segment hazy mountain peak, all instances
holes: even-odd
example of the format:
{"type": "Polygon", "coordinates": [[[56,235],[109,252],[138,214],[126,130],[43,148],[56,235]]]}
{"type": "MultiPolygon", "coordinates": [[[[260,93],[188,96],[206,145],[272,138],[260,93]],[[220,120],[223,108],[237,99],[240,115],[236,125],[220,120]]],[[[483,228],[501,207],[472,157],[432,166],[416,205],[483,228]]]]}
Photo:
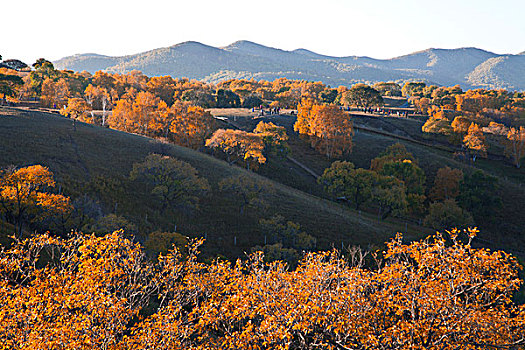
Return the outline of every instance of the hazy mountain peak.
{"type": "Polygon", "coordinates": [[[268,47],[251,41],[245,40],[239,40],[237,41],[236,41],[223,48],[234,47],[259,47],[266,48],[268,47]]]}
{"type": "Polygon", "coordinates": [[[291,52],[307,56],[316,58],[319,57],[327,57],[307,49],[301,48],[294,50],[291,52]]]}
{"type": "Polygon", "coordinates": [[[525,77],[522,73],[525,69],[525,51],[518,55],[500,55],[484,50],[472,47],[449,49],[430,48],[390,59],[377,59],[356,56],[340,57],[327,56],[302,48],[291,51],[270,47],[246,40],[239,40],[227,46],[218,48],[194,41],[190,41],[129,56],[115,57],[93,54],[81,54],[64,58],[54,62],[57,69],[86,70],[92,73],[98,70],[123,73],[138,69],[148,76],[170,75],[174,77],[185,77],[213,82],[226,79],[237,78],[273,80],[282,77],[323,82],[331,86],[350,85],[360,82],[369,83],[380,81],[398,81],[419,80],[434,84],[451,86],[459,84],[464,88],[480,87],[525,90],[525,77]]]}
{"type": "Polygon", "coordinates": [[[75,54],[74,57],[110,57],[112,56],[105,55],[94,53],[83,53],[81,54],[75,54]]]}
{"type": "Polygon", "coordinates": [[[272,55],[276,52],[288,52],[283,50],[271,47],[266,46],[253,42],[245,40],[241,40],[233,43],[227,46],[220,48],[226,51],[233,52],[239,52],[256,55],[272,55]]]}
{"type": "Polygon", "coordinates": [[[190,47],[194,47],[211,48],[216,49],[215,47],[211,46],[195,41],[186,41],[184,42],[183,42],[170,46],[170,48],[190,47]]]}

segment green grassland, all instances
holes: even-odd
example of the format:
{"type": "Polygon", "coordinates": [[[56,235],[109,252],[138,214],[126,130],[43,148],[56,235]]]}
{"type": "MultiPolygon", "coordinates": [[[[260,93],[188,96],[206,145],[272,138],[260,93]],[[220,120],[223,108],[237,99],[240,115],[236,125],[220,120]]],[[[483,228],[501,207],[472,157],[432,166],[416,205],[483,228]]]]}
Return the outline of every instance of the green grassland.
{"type": "MultiPolygon", "coordinates": [[[[125,217],[139,228],[138,239],[144,241],[149,233],[157,230],[174,231],[192,237],[208,237],[202,251],[208,255],[220,254],[231,258],[241,256],[253,246],[263,244],[264,238],[257,223],[261,219],[280,213],[285,219],[300,223],[305,231],[317,238],[317,248],[323,249],[351,245],[380,245],[399,231],[405,231],[405,223],[399,220],[377,221],[375,215],[355,212],[343,205],[318,197],[319,188],[307,189],[310,184],[316,186],[314,178],[299,177],[300,185],[292,186],[296,174],[303,174],[297,169],[292,169],[290,174],[282,169],[283,176],[288,176],[287,185],[268,180],[262,176],[227,163],[200,152],[154,140],[149,138],[77,122],[53,114],[2,107],[0,111],[0,166],[40,164],[49,167],[54,174],[60,191],[74,199],[86,195],[100,203],[105,214],[114,213],[125,217]],[[133,163],[140,162],[150,153],[160,153],[188,162],[208,180],[212,188],[211,193],[200,201],[200,209],[190,212],[162,211],[157,199],[145,185],[128,179],[133,163]],[[267,183],[269,190],[267,209],[249,209],[240,214],[238,201],[218,191],[218,182],[227,176],[246,174],[267,183]]],[[[408,224],[408,238],[418,238],[430,232],[408,224]]],[[[289,168],[278,161],[276,166],[289,168]]],[[[267,174],[268,169],[263,169],[262,174],[267,174]]]]}

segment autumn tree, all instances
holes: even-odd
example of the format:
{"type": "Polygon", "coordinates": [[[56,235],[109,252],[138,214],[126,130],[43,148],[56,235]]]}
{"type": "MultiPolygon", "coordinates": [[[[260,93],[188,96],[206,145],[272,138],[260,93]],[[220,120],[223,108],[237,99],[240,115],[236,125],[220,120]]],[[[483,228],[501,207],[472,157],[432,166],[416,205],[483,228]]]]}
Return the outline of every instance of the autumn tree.
{"type": "Polygon", "coordinates": [[[57,108],[61,108],[67,103],[70,92],[69,87],[65,79],[61,78],[56,81],[50,78],[46,78],[43,82],[41,86],[41,103],[46,107],[57,108]]]}
{"type": "Polygon", "coordinates": [[[96,87],[95,87],[91,84],[89,84],[86,88],[84,92],[84,97],[91,110],[90,112],[92,120],[92,123],[95,124],[94,109],[94,104],[96,97],[98,93],[96,87]]]}
{"type": "Polygon", "coordinates": [[[408,97],[418,96],[419,97],[423,97],[424,91],[423,93],[425,86],[426,88],[426,84],[422,82],[406,82],[402,88],[401,91],[403,96],[408,97]]]}
{"type": "Polygon", "coordinates": [[[35,165],[21,168],[9,167],[1,172],[0,181],[0,199],[1,209],[7,221],[15,225],[18,238],[22,235],[24,226],[28,221],[33,220],[38,217],[44,217],[69,212],[72,208],[68,197],[58,194],[51,193],[50,191],[55,185],[52,172],[47,168],[40,165],[35,165]]]}
{"type": "Polygon", "coordinates": [[[148,185],[152,194],[158,197],[160,201],[163,211],[167,208],[173,209],[178,208],[189,209],[198,208],[199,200],[211,189],[206,179],[198,176],[198,171],[189,164],[174,158],[157,154],[151,154],[146,157],[145,162],[133,164],[133,169],[130,173],[130,179],[141,181],[148,185]]]}
{"type": "Polygon", "coordinates": [[[140,133],[144,134],[148,134],[150,124],[159,105],[160,99],[154,95],[148,92],[142,91],[138,93],[132,106],[133,112],[132,117],[132,130],[135,130],[140,133]]]}
{"type": "Polygon", "coordinates": [[[43,235],[23,241],[16,241],[11,249],[7,250],[3,248],[0,252],[0,341],[5,349],[43,349],[50,348],[79,349],[84,348],[113,349],[119,344],[133,319],[138,316],[140,309],[147,304],[156,288],[153,269],[145,263],[144,255],[139,244],[135,244],[116,233],[100,237],[77,234],[67,240],[55,239],[43,235]]]}
{"type": "Polygon", "coordinates": [[[92,80],[93,85],[98,86],[96,87],[107,89],[105,90],[110,91],[115,88],[116,79],[114,78],[112,74],[102,71],[98,71],[93,75],[92,80]]]}
{"type": "Polygon", "coordinates": [[[116,129],[152,136],[161,128],[158,123],[163,121],[164,116],[167,112],[167,104],[151,93],[142,91],[136,93],[130,91],[130,95],[118,101],[108,121],[109,126],[116,129]]]}
{"type": "Polygon", "coordinates": [[[42,92],[42,85],[46,79],[50,79],[54,80],[57,76],[57,72],[54,68],[53,64],[49,61],[43,58],[39,58],[33,65],[34,69],[30,74],[30,84],[32,89],[35,96],[41,96],[42,92]]]}
{"type": "Polygon", "coordinates": [[[449,235],[436,234],[423,240],[404,243],[400,233],[387,243],[385,251],[375,257],[379,267],[365,268],[360,250],[353,250],[354,259],[345,259],[337,251],[306,253],[294,270],[281,261],[266,263],[263,254],[255,253],[234,263],[219,259],[205,265],[197,260],[199,241],[188,243],[185,256],[175,247],[152,262],[146,261],[140,246],[123,237],[119,232],[100,237],[77,234],[68,239],[53,239],[43,234],[25,241],[16,241],[11,249],[0,249],[0,342],[7,349],[79,348],[168,350],[173,349],[327,349],[444,349],[519,348],[525,344],[525,306],[514,303],[513,294],[520,288],[519,265],[516,259],[504,252],[473,248],[472,241],[478,232],[475,228],[464,231],[451,230],[449,235]],[[42,259],[44,249],[50,259],[42,259]]]}
{"type": "Polygon", "coordinates": [[[353,124],[348,115],[335,105],[315,105],[312,109],[311,135],[312,145],[321,152],[328,158],[336,157],[350,153],[352,148],[353,124]]]}
{"type": "Polygon", "coordinates": [[[507,138],[506,153],[512,160],[516,168],[520,168],[522,159],[525,155],[525,128],[521,126],[519,129],[515,128],[510,129],[506,136],[507,138]]]}
{"type": "Polygon", "coordinates": [[[211,136],[216,127],[216,123],[211,113],[205,110],[201,107],[189,105],[188,103],[175,102],[169,109],[167,116],[168,120],[160,121],[167,125],[169,133],[169,139],[180,145],[196,149],[205,145],[207,138],[211,136]]]}
{"type": "Polygon", "coordinates": [[[257,125],[253,131],[253,133],[258,134],[262,136],[265,147],[265,151],[268,155],[268,153],[281,155],[283,156],[289,153],[289,148],[287,142],[288,136],[284,127],[276,125],[270,122],[266,123],[262,121],[257,124],[257,125]]]}
{"type": "Polygon", "coordinates": [[[304,99],[298,106],[298,115],[296,123],[294,125],[294,130],[306,136],[310,139],[311,145],[324,155],[329,158],[337,157],[350,152],[352,147],[353,125],[349,115],[347,114],[338,107],[334,105],[315,105],[312,99],[304,99]]]}
{"type": "Polygon", "coordinates": [[[130,132],[133,131],[132,126],[133,115],[132,102],[128,99],[120,99],[114,108],[112,113],[108,119],[108,126],[114,129],[126,131],[130,132]]]}
{"type": "Polygon", "coordinates": [[[453,131],[451,125],[450,121],[442,109],[438,110],[431,110],[430,115],[422,127],[422,131],[428,133],[444,134],[447,135],[453,131]]]}
{"type": "Polygon", "coordinates": [[[475,123],[471,123],[468,129],[468,131],[463,140],[465,147],[471,152],[472,156],[472,160],[475,162],[477,155],[486,156],[487,150],[487,146],[485,142],[485,137],[480,127],[475,123]]]}
{"type": "Polygon", "coordinates": [[[105,126],[108,106],[110,106],[112,98],[110,94],[106,88],[92,85],[93,84],[89,84],[84,91],[84,97],[86,101],[91,108],[91,116],[93,120],[93,124],[95,124],[95,120],[94,111],[96,108],[102,108],[102,119],[100,123],[103,126],[105,126]]]}
{"type": "Polygon", "coordinates": [[[267,158],[263,155],[264,143],[261,135],[238,130],[226,129],[218,129],[206,143],[206,147],[208,147],[222,151],[226,155],[228,163],[233,164],[239,161],[243,161],[248,169],[256,167],[260,164],[264,164],[267,158]]]}
{"type": "Polygon", "coordinates": [[[417,111],[422,114],[427,114],[430,107],[430,103],[431,103],[430,99],[422,97],[421,98],[413,97],[415,98],[410,98],[410,100],[413,104],[417,111]]]}
{"type": "Polygon", "coordinates": [[[368,107],[375,106],[383,104],[383,100],[379,92],[373,88],[365,84],[356,84],[349,89],[345,94],[343,98],[345,102],[349,105],[360,107],[368,107]]]}
{"type": "Polygon", "coordinates": [[[468,132],[468,130],[471,124],[471,121],[467,118],[463,116],[458,116],[456,117],[455,117],[451,124],[451,126],[454,132],[460,134],[463,138],[468,132]]]}
{"type": "Polygon", "coordinates": [[[170,106],[174,103],[174,95],[176,88],[176,81],[170,76],[158,76],[156,77],[152,77],[147,83],[147,91],[158,97],[163,100],[166,104],[170,106]]]}
{"type": "Polygon", "coordinates": [[[65,116],[68,116],[72,118],[83,122],[90,123],[94,123],[93,117],[90,118],[87,113],[90,108],[84,99],[80,98],[69,98],[68,101],[67,107],[60,110],[60,113],[65,116]]]}
{"type": "MultiPolygon", "coordinates": [[[[134,344],[150,344],[160,349],[200,347],[204,348],[283,349],[309,349],[321,346],[326,349],[365,349],[386,347],[390,349],[423,348],[430,346],[435,349],[474,348],[504,345],[520,346],[523,342],[523,308],[512,303],[512,293],[520,287],[517,261],[505,253],[472,249],[469,237],[466,245],[458,237],[458,231],[453,231],[450,245],[442,234],[422,241],[404,244],[400,235],[388,243],[380,269],[372,271],[364,269],[361,265],[350,265],[333,252],[307,254],[295,270],[289,271],[283,262],[264,263],[262,254],[252,255],[248,261],[235,263],[218,262],[203,275],[198,295],[207,295],[198,307],[187,313],[175,303],[161,310],[138,326],[135,333],[141,337],[134,344]],[[185,317],[196,322],[195,328],[183,322],[185,317]],[[441,322],[446,323],[448,327],[433,327],[441,322]],[[495,306],[487,309],[486,302],[495,306]]],[[[190,286],[178,282],[176,290],[190,286]]],[[[191,298],[179,298],[183,305],[191,298]]],[[[474,230],[466,232],[472,237],[476,234],[474,230]]]]}
{"type": "Polygon", "coordinates": [[[460,183],[463,178],[463,172],[459,169],[453,169],[447,166],[439,169],[434,180],[434,184],[430,192],[430,198],[435,201],[441,201],[451,199],[455,199],[459,195],[459,191],[460,183]]]}
{"type": "Polygon", "coordinates": [[[501,123],[496,123],[498,122],[491,121],[488,126],[482,128],[483,133],[491,134],[499,136],[507,136],[507,135],[510,130],[508,127],[501,123]]]}
{"type": "Polygon", "coordinates": [[[312,133],[311,128],[312,119],[313,119],[312,113],[312,109],[314,105],[314,99],[302,99],[300,103],[297,106],[297,118],[294,124],[294,130],[300,134],[306,135],[310,135],[312,133]]]}

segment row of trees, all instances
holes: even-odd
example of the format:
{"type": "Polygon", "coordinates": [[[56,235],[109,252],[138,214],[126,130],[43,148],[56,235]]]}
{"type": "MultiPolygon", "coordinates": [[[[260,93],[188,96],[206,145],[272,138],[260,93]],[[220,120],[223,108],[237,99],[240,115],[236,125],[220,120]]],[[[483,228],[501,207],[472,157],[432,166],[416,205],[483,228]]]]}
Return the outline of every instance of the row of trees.
{"type": "Polygon", "coordinates": [[[520,168],[522,160],[525,155],[525,129],[523,126],[515,127],[509,127],[504,124],[493,121],[488,121],[475,117],[470,117],[462,115],[455,116],[442,110],[438,110],[434,109],[422,128],[424,132],[448,135],[450,141],[456,144],[460,143],[469,152],[474,162],[477,156],[486,157],[489,149],[492,145],[504,148],[504,153],[518,169],[520,168]]]}
{"type": "Polygon", "coordinates": [[[116,232],[100,237],[78,234],[64,240],[42,235],[16,242],[12,248],[0,250],[0,340],[3,347],[11,349],[193,349],[445,349],[520,348],[525,344],[525,306],[514,304],[512,297],[520,285],[518,262],[506,253],[472,248],[471,241],[477,230],[461,232],[455,230],[447,237],[439,234],[422,241],[404,244],[400,235],[388,243],[382,255],[372,254],[377,264],[365,268],[368,255],[357,249],[351,250],[347,259],[335,251],[306,254],[295,270],[289,270],[284,262],[264,263],[262,253],[254,253],[245,261],[238,261],[234,264],[220,260],[205,265],[197,260],[199,242],[191,244],[183,251],[172,249],[154,261],[147,261],[141,247],[116,232]]]}
{"type": "Polygon", "coordinates": [[[125,95],[135,95],[139,92],[146,90],[162,100],[169,106],[178,101],[187,102],[204,108],[221,107],[241,107],[250,108],[264,105],[270,107],[295,108],[302,98],[314,99],[318,103],[332,103],[365,107],[383,103],[380,94],[391,95],[398,95],[401,87],[394,83],[378,83],[373,87],[363,84],[358,84],[349,89],[342,86],[336,89],[319,82],[310,82],[281,78],[272,82],[237,79],[224,81],[214,85],[187,79],[175,79],[169,76],[155,77],[147,77],[137,70],[126,74],[115,74],[99,71],[92,75],[85,71],[80,73],[64,70],[56,70],[51,62],[40,58],[34,65],[31,72],[2,68],[7,74],[20,79],[18,86],[3,95],[20,99],[39,98],[44,107],[61,108],[68,104],[69,98],[83,98],[92,110],[109,108],[125,95]]]}
{"type": "Polygon", "coordinates": [[[501,205],[501,200],[497,193],[496,178],[484,174],[480,171],[476,171],[471,174],[463,174],[462,170],[445,167],[438,170],[432,187],[427,190],[425,173],[418,165],[416,159],[400,144],[394,144],[376,158],[372,160],[370,169],[357,168],[349,161],[335,161],[323,174],[318,181],[324,186],[326,191],[338,198],[343,199],[352,204],[356,210],[360,210],[364,204],[372,208],[377,208],[379,216],[384,219],[390,215],[402,216],[408,214],[416,218],[425,218],[424,224],[439,230],[454,227],[465,227],[474,224],[474,218],[481,220],[487,219],[490,213],[501,205]]]}
{"type": "Polygon", "coordinates": [[[518,92],[513,93],[503,90],[489,90],[479,89],[463,92],[459,86],[449,88],[445,87],[427,86],[422,83],[412,83],[412,96],[411,100],[420,112],[429,116],[422,128],[424,132],[447,135],[453,144],[461,145],[471,154],[473,161],[478,156],[486,156],[489,150],[497,154],[505,154],[519,169],[525,150],[525,94],[518,92]]]}

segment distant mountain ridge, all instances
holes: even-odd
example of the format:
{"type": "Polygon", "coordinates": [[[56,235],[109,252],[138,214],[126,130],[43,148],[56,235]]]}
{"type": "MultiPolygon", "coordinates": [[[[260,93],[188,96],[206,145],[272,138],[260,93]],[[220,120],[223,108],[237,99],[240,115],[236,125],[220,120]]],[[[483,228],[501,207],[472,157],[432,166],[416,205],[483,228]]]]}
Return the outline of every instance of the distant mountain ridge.
{"type": "Polygon", "coordinates": [[[215,47],[192,41],[188,41],[168,47],[156,49],[132,55],[116,57],[93,54],[79,54],[63,58],[54,62],[56,68],[92,72],[103,70],[115,73],[125,73],[137,69],[149,76],[170,75],[174,77],[185,77],[212,82],[233,78],[237,78],[273,80],[282,77],[315,81],[321,81],[332,86],[349,85],[359,82],[397,81],[422,80],[432,84],[450,86],[458,84],[465,88],[483,88],[517,90],[525,90],[525,52],[515,55],[510,54],[500,55],[476,48],[440,49],[433,48],[390,59],[377,59],[359,56],[336,57],[323,55],[304,49],[289,51],[269,47],[248,41],[238,41],[224,47],[215,47]]]}

